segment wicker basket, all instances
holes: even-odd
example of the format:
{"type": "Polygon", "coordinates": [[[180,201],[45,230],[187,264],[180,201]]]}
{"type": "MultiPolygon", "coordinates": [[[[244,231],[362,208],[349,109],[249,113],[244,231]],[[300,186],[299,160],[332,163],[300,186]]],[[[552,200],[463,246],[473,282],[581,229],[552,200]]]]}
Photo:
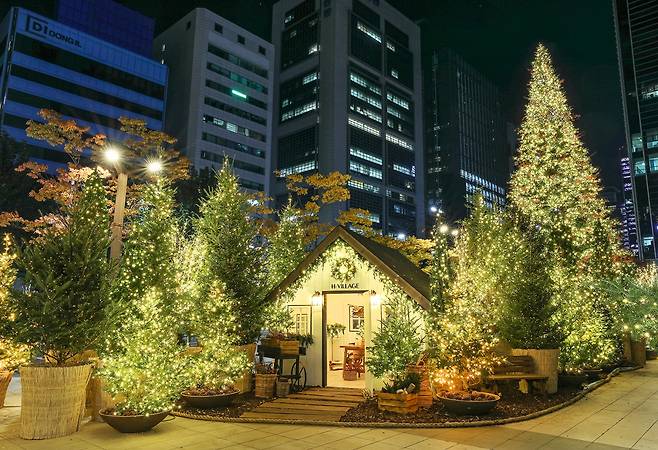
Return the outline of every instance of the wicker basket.
{"type": "Polygon", "coordinates": [[[281,379],[276,381],[276,396],[279,397],[286,397],[289,395],[290,391],[291,384],[290,380],[286,379],[281,379]]]}
{"type": "Polygon", "coordinates": [[[22,391],[20,438],[25,439],[44,439],[65,436],[78,431],[84,414],[85,406],[86,387],[90,379],[92,368],[91,364],[65,367],[29,366],[20,368],[22,391]]]}
{"type": "Polygon", "coordinates": [[[14,371],[0,371],[0,408],[4,407],[4,403],[9,385],[12,379],[14,371]]]}
{"type": "Polygon", "coordinates": [[[276,382],[278,375],[276,374],[255,374],[255,397],[262,398],[270,398],[274,397],[275,387],[276,382]]]}

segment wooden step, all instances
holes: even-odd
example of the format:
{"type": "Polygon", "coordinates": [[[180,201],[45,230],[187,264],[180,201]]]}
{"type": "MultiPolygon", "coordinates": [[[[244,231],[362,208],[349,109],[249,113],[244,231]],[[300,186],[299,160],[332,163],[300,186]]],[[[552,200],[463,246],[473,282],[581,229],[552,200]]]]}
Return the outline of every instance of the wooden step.
{"type": "Polygon", "coordinates": [[[339,421],[343,414],[323,415],[304,416],[298,415],[279,414],[273,413],[262,413],[254,411],[244,413],[241,417],[247,418],[266,419],[296,420],[313,421],[339,421]]]}
{"type": "Polygon", "coordinates": [[[312,414],[325,411],[341,412],[345,412],[351,408],[344,407],[331,406],[321,405],[304,405],[296,404],[294,405],[277,403],[271,402],[273,403],[265,403],[259,406],[257,410],[272,410],[284,412],[296,412],[312,414]]]}
{"type": "MultiPolygon", "coordinates": [[[[297,404],[308,405],[328,405],[328,402],[320,400],[304,399],[298,399],[290,398],[289,397],[276,399],[268,403],[278,404],[282,404],[293,405],[297,404]]],[[[353,401],[341,401],[343,402],[334,401],[329,404],[329,406],[343,407],[350,408],[357,406],[361,402],[353,401]]]]}

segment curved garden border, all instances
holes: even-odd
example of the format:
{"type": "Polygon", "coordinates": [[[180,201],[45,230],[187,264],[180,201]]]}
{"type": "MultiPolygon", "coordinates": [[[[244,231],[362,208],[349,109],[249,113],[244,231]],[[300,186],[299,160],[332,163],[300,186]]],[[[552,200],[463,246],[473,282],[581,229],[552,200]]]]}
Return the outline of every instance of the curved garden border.
{"type": "Polygon", "coordinates": [[[212,417],[204,415],[187,413],[180,411],[172,411],[171,415],[184,418],[209,421],[232,423],[252,423],[275,424],[305,425],[368,428],[460,428],[499,425],[524,421],[532,419],[557,411],[573,404],[609,381],[620,373],[639,369],[639,367],[632,368],[624,367],[615,369],[604,378],[586,386],[583,391],[572,398],[564,402],[543,410],[521,416],[499,419],[468,422],[415,423],[387,422],[352,422],[274,419],[212,417]]]}

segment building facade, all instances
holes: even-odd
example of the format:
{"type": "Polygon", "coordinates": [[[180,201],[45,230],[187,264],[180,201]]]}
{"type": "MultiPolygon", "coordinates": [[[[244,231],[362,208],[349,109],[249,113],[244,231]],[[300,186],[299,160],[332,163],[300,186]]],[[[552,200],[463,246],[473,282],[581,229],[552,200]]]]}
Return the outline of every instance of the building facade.
{"type": "Polygon", "coordinates": [[[154,39],[154,47],[170,70],[166,131],[178,139],[178,146],[187,156],[197,170],[220,167],[227,156],[232,160],[234,170],[244,188],[265,192],[270,184],[273,98],[273,72],[274,50],[271,44],[206,9],[198,8],[193,10],[154,39]]]}
{"type": "Polygon", "coordinates": [[[12,8],[0,25],[0,130],[16,140],[25,142],[31,159],[46,163],[52,168],[67,162],[69,157],[60,149],[51,147],[46,143],[28,138],[25,132],[26,120],[31,119],[40,120],[37,113],[43,108],[54,110],[84,126],[90,126],[90,133],[104,133],[111,142],[125,139],[117,119],[122,116],[144,120],[151,129],[159,130],[163,128],[167,78],[167,68],[160,63],[24,9],[12,8]]]}
{"type": "Polygon", "coordinates": [[[655,31],[658,27],[658,3],[654,0],[613,0],[616,29],[618,54],[622,92],[622,100],[625,122],[628,157],[633,176],[631,178],[639,252],[639,259],[644,260],[654,260],[658,258],[658,70],[658,42],[655,31]]]}
{"type": "Polygon", "coordinates": [[[56,19],[61,23],[110,43],[132,51],[148,58],[152,57],[152,50],[155,24],[155,20],[126,7],[112,0],[57,0],[57,12],[56,19]]]}
{"type": "Polygon", "coordinates": [[[637,229],[637,224],[635,214],[635,207],[633,195],[633,173],[629,158],[626,154],[626,147],[624,146],[620,149],[622,153],[620,164],[622,180],[621,202],[619,208],[620,214],[621,234],[623,247],[631,251],[637,258],[639,255],[639,249],[637,229]]]}
{"type": "Polygon", "coordinates": [[[487,205],[505,206],[506,188],[511,168],[510,153],[516,145],[514,127],[506,123],[503,117],[500,94],[497,87],[450,49],[441,49],[434,52],[426,81],[426,124],[427,128],[426,165],[426,198],[429,216],[435,216],[438,212],[450,224],[466,217],[474,195],[481,192],[487,205]]]}
{"type": "MultiPolygon", "coordinates": [[[[422,94],[419,27],[383,0],[281,0],[273,6],[272,40],[277,50],[276,60],[275,133],[273,165],[280,175],[338,172],[350,174],[349,186],[351,197],[348,202],[321,211],[321,221],[332,222],[340,211],[349,208],[361,208],[369,211],[374,227],[383,233],[401,238],[421,232],[424,228],[422,100],[422,94]]],[[[283,179],[273,178],[273,194],[280,203],[287,196],[283,179]]]]}

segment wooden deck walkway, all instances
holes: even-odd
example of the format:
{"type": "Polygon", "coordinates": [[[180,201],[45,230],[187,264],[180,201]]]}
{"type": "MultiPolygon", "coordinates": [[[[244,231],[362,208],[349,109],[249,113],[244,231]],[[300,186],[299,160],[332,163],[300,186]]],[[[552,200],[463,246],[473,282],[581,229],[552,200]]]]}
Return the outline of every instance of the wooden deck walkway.
{"type": "Polygon", "coordinates": [[[316,387],[307,389],[299,393],[291,394],[287,397],[275,399],[264,403],[252,410],[245,413],[240,417],[247,418],[297,420],[337,421],[350,409],[364,400],[360,389],[331,387],[323,388],[316,387]]]}

